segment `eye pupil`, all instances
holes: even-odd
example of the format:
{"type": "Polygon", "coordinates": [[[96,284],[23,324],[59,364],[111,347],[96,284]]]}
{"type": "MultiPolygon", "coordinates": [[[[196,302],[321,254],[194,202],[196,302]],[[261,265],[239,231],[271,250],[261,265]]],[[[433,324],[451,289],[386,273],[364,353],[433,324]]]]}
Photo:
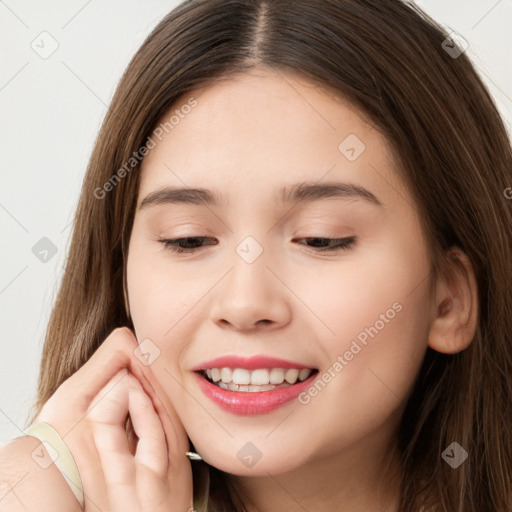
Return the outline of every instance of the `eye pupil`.
{"type": "Polygon", "coordinates": [[[194,246],[194,242],[195,243],[197,244],[198,240],[201,241],[200,237],[188,237],[179,240],[180,245],[185,245],[185,248],[191,248],[187,246],[191,245],[194,246]],[[192,242],[192,243],[190,242],[191,240],[192,242]]]}
{"type": "Polygon", "coordinates": [[[311,238],[310,240],[314,242],[325,241],[329,242],[329,239],[325,238],[321,238],[317,237],[315,238],[311,238]]]}

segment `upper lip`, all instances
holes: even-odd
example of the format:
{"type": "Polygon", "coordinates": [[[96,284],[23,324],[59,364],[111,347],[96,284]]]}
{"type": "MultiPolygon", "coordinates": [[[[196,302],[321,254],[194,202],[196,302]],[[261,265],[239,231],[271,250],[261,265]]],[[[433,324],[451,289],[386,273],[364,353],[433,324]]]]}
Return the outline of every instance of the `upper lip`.
{"type": "Polygon", "coordinates": [[[314,369],[313,367],[296,362],[262,355],[257,355],[249,357],[231,356],[224,356],[211,360],[203,362],[192,369],[192,371],[197,371],[215,368],[221,368],[225,367],[230,368],[241,368],[249,370],[268,368],[283,368],[304,369],[302,368],[314,369]]]}

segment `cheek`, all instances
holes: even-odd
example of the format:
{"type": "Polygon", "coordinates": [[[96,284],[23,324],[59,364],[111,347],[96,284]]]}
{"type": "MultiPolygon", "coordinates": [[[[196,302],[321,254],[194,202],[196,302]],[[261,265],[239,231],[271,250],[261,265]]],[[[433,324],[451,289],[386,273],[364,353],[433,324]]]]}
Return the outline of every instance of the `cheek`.
{"type": "Polygon", "coordinates": [[[186,316],[188,325],[198,312],[194,306],[207,291],[208,282],[203,275],[201,279],[196,278],[182,265],[172,265],[161,255],[151,257],[134,249],[129,255],[127,267],[127,277],[131,316],[135,325],[153,333],[156,337],[168,339],[173,337],[173,330],[178,331],[183,328],[184,324],[177,324],[178,320],[186,316]]]}
{"type": "Polygon", "coordinates": [[[174,392],[175,379],[182,381],[179,368],[179,363],[186,348],[194,335],[188,328],[198,321],[199,312],[195,305],[204,291],[200,289],[199,283],[195,286],[183,275],[179,276],[170,266],[164,267],[156,262],[157,258],[149,258],[133,249],[129,256],[127,266],[127,277],[130,311],[136,335],[139,342],[148,338],[158,347],[159,356],[152,364],[152,370],[161,383],[166,383],[165,388],[170,397],[174,392]]]}
{"type": "Polygon", "coordinates": [[[426,287],[428,282],[429,263],[425,256],[419,243],[417,249],[413,249],[402,240],[395,240],[388,243],[376,242],[366,245],[364,249],[340,261],[324,263],[311,270],[301,269],[299,278],[288,277],[294,284],[294,291],[308,309],[307,316],[315,316],[316,333],[329,354],[334,355],[349,348],[351,341],[361,334],[360,339],[364,342],[366,329],[375,326],[379,333],[374,336],[381,338],[386,331],[406,328],[407,318],[426,318],[426,287]]]}
{"type": "Polygon", "coordinates": [[[380,246],[373,256],[361,257],[356,264],[347,264],[339,273],[315,282],[315,288],[308,291],[309,304],[327,327],[321,342],[323,349],[323,379],[328,391],[313,392],[313,396],[322,395],[317,402],[328,408],[329,398],[334,400],[347,411],[367,408],[368,422],[379,421],[405,398],[418,372],[426,349],[429,324],[429,263],[420,244],[413,248],[403,242],[380,246]]]}

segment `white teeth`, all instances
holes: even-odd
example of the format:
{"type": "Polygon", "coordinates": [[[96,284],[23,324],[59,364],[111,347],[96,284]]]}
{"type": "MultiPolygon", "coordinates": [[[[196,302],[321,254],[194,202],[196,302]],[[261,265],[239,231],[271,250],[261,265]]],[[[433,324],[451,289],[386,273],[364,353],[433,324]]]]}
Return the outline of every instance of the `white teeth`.
{"type": "Polygon", "coordinates": [[[227,389],[232,391],[247,392],[259,392],[271,390],[277,387],[286,387],[290,384],[284,384],[280,386],[275,386],[270,384],[261,386],[259,385],[239,385],[231,383],[225,384],[221,382],[218,385],[227,386],[223,389],[227,389]]]}
{"type": "Polygon", "coordinates": [[[272,390],[276,387],[272,385],[265,385],[263,386],[250,386],[249,389],[242,389],[242,385],[239,390],[239,391],[243,391],[256,392],[272,390]]]}
{"type": "Polygon", "coordinates": [[[229,368],[222,368],[221,371],[221,378],[222,382],[227,383],[231,382],[232,380],[232,370],[229,368]]]}
{"type": "Polygon", "coordinates": [[[284,380],[284,369],[280,368],[272,368],[270,372],[270,383],[275,384],[281,384],[284,380]]]}
{"type": "Polygon", "coordinates": [[[212,368],[205,371],[207,377],[221,388],[236,391],[262,391],[295,384],[298,381],[303,381],[311,375],[313,370],[306,368],[300,369],[288,369],[278,368],[249,370],[241,368],[225,368],[212,368]]]}
{"type": "Polygon", "coordinates": [[[260,386],[269,384],[269,371],[266,369],[256,369],[258,370],[253,370],[250,377],[251,383],[251,384],[260,386]]]}
{"type": "Polygon", "coordinates": [[[233,370],[232,377],[232,381],[233,383],[239,385],[237,384],[245,385],[250,384],[251,380],[251,375],[249,371],[245,369],[237,368],[233,370]]]}
{"type": "Polygon", "coordinates": [[[304,368],[299,371],[299,375],[298,377],[300,381],[303,381],[310,376],[311,372],[311,370],[306,368],[304,368]]]}
{"type": "Polygon", "coordinates": [[[297,369],[288,369],[285,375],[285,379],[288,383],[292,384],[296,383],[299,374],[299,370],[297,369]]]}

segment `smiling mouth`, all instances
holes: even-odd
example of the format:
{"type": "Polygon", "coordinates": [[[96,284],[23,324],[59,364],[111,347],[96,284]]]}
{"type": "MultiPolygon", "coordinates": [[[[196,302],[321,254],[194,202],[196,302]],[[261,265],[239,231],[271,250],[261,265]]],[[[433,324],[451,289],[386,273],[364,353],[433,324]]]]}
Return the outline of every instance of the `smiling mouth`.
{"type": "Polygon", "coordinates": [[[318,371],[317,369],[304,368],[300,369],[286,368],[264,368],[252,370],[248,370],[243,368],[214,368],[198,371],[199,374],[212,384],[220,388],[231,391],[246,392],[261,392],[286,387],[290,387],[305,380],[318,371]]]}

